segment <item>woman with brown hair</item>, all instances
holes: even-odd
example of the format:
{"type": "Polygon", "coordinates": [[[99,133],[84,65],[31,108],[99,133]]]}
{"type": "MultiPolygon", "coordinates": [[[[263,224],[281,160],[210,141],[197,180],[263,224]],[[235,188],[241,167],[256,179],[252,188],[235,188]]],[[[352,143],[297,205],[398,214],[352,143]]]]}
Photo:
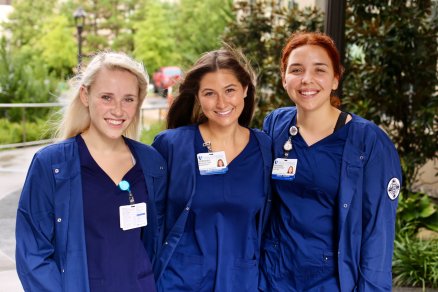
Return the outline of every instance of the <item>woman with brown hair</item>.
{"type": "Polygon", "coordinates": [[[163,237],[163,244],[158,256],[158,263],[156,271],[158,291],[256,291],[258,284],[258,267],[261,236],[270,200],[271,141],[265,133],[248,128],[254,109],[256,76],[242,54],[228,47],[218,50],[205,53],[187,73],[179,88],[179,93],[169,111],[167,121],[168,129],[157,136],[153,145],[167,160],[169,178],[166,209],[158,214],[164,218],[163,237]],[[218,159],[223,160],[224,166],[217,165],[218,159]]]}

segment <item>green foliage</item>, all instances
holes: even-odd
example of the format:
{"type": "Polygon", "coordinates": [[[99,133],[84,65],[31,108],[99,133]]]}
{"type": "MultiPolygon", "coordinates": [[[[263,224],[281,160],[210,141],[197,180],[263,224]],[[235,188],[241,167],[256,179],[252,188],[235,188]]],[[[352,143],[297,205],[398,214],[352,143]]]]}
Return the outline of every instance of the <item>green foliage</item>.
{"type": "Polygon", "coordinates": [[[68,26],[68,21],[64,15],[57,15],[59,16],[54,16],[48,19],[42,28],[43,34],[36,45],[37,50],[42,52],[40,58],[42,58],[50,71],[55,71],[56,76],[64,78],[68,75],[72,74],[72,68],[76,66],[77,59],[76,56],[77,45],[73,37],[73,28],[68,26]]]}
{"type": "Polygon", "coordinates": [[[404,0],[372,2],[365,0],[349,0],[347,6],[346,40],[349,45],[344,86],[344,103],[348,109],[383,126],[397,146],[401,159],[406,188],[409,189],[420,167],[428,159],[436,156],[438,123],[437,118],[438,110],[438,93],[436,89],[438,85],[437,71],[438,49],[438,1],[416,1],[404,0]]]}
{"type": "Polygon", "coordinates": [[[144,20],[135,24],[136,33],[134,37],[135,50],[134,51],[134,56],[143,61],[147,69],[151,75],[155,71],[161,66],[178,65],[180,64],[180,57],[179,55],[180,49],[177,45],[174,33],[178,31],[175,25],[174,11],[174,7],[160,1],[154,0],[155,1],[150,1],[144,12],[145,16],[144,20]]]}
{"type": "Polygon", "coordinates": [[[11,36],[11,47],[13,51],[19,50],[26,46],[32,48],[43,33],[42,29],[45,19],[53,15],[55,6],[56,7],[59,0],[34,0],[30,1],[26,0],[12,0],[13,11],[8,17],[9,21],[2,24],[3,28],[9,32],[11,36]]]}
{"type": "MultiPolygon", "coordinates": [[[[0,43],[0,103],[33,103],[50,102],[54,100],[57,93],[58,82],[53,76],[48,73],[48,69],[44,63],[34,64],[29,64],[23,56],[14,57],[7,48],[4,38],[0,43]]],[[[16,108],[0,110],[0,117],[6,117],[14,121],[21,121],[22,117],[22,109],[16,108]]],[[[48,109],[26,109],[26,116],[29,121],[34,121],[36,117],[42,118],[48,113],[48,109]]]]}
{"type": "Polygon", "coordinates": [[[233,0],[205,0],[201,1],[195,0],[181,0],[176,13],[177,29],[173,35],[177,41],[177,47],[182,59],[182,66],[185,67],[191,66],[195,60],[199,58],[202,53],[219,48],[221,45],[220,38],[224,31],[227,24],[236,18],[231,11],[233,0]]]}
{"type": "Polygon", "coordinates": [[[425,228],[438,232],[438,206],[432,199],[425,194],[421,193],[411,193],[405,190],[399,195],[399,202],[397,210],[396,233],[396,238],[394,243],[393,266],[393,279],[394,285],[401,286],[417,286],[422,287],[425,292],[425,287],[438,288],[438,239],[426,241],[421,240],[416,237],[420,228],[425,228]]]}
{"type": "Polygon", "coordinates": [[[395,286],[414,287],[422,287],[425,292],[427,287],[430,288],[438,288],[438,240],[425,241],[411,237],[407,234],[403,232],[398,234],[394,244],[393,267],[393,282],[395,286]]]}
{"type": "Polygon", "coordinates": [[[252,62],[255,68],[258,72],[258,88],[260,88],[258,95],[258,104],[252,126],[261,127],[265,115],[276,108],[289,105],[291,102],[284,90],[282,84],[280,72],[280,67],[281,51],[287,40],[293,32],[301,30],[314,31],[322,31],[323,19],[322,12],[315,8],[307,8],[300,10],[296,7],[291,9],[281,8],[273,1],[265,1],[261,2],[257,1],[256,3],[238,2],[235,7],[235,12],[241,11],[240,17],[228,25],[224,38],[225,41],[241,48],[245,54],[252,62]],[[265,11],[272,11],[269,14],[265,11]]]}
{"type": "Polygon", "coordinates": [[[134,42],[133,38],[135,33],[134,26],[139,17],[138,11],[146,1],[122,0],[110,0],[88,1],[70,0],[63,3],[62,13],[71,18],[73,23],[72,16],[76,8],[81,6],[87,14],[83,34],[83,54],[85,57],[93,54],[97,51],[110,49],[118,51],[131,52],[134,50],[134,42]]]}
{"type": "Polygon", "coordinates": [[[15,122],[11,122],[6,119],[0,119],[0,144],[7,144],[18,143],[26,141],[33,141],[45,139],[49,139],[50,137],[46,120],[41,119],[37,119],[33,122],[27,122],[24,124],[15,122]]]}
{"type": "Polygon", "coordinates": [[[165,129],[165,123],[163,122],[155,122],[157,123],[153,123],[148,129],[144,129],[141,134],[140,141],[141,141],[146,144],[151,145],[154,139],[157,134],[165,129]]]}
{"type": "Polygon", "coordinates": [[[397,210],[397,221],[399,232],[407,232],[406,226],[410,226],[410,234],[412,235],[416,234],[419,228],[422,227],[438,232],[438,206],[430,197],[422,193],[416,193],[405,191],[399,195],[399,202],[397,210]]]}

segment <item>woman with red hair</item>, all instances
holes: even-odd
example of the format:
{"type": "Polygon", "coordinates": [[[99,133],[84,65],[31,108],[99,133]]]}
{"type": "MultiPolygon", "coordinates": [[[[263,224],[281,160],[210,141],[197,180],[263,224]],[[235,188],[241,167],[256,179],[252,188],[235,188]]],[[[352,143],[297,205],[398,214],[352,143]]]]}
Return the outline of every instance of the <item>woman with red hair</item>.
{"type": "Polygon", "coordinates": [[[296,106],[277,109],[265,118],[264,129],[272,138],[274,155],[273,180],[274,196],[270,222],[266,229],[261,261],[261,274],[260,289],[264,291],[391,291],[391,268],[397,199],[400,190],[401,172],[399,157],[393,144],[385,133],[374,124],[356,115],[341,111],[339,98],[333,96],[333,92],[338,88],[343,71],[338,52],[332,39],[321,33],[298,32],[292,35],[283,49],[281,63],[282,84],[296,106]],[[295,176],[279,175],[281,169],[286,169],[290,166],[295,168],[295,176]]]}

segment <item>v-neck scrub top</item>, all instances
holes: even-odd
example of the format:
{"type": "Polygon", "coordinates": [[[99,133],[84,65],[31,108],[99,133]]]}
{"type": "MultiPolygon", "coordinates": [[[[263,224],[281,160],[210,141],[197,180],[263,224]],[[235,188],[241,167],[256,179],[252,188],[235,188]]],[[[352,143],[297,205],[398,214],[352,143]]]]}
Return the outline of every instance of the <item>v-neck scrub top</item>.
{"type": "MultiPolygon", "coordinates": [[[[342,154],[348,132],[349,124],[346,124],[335,132],[309,147],[299,133],[292,139],[293,149],[289,154],[289,159],[297,159],[296,173],[294,181],[278,181],[274,182],[282,207],[279,211],[277,219],[282,240],[289,244],[280,245],[280,253],[287,259],[284,263],[289,271],[285,277],[289,283],[291,291],[309,291],[316,288],[328,291],[339,291],[335,257],[337,249],[336,238],[337,213],[336,209],[337,203],[341,169],[342,154]]],[[[291,122],[291,126],[296,124],[295,118],[291,122]]]]}
{"type": "MultiPolygon", "coordinates": [[[[234,285],[239,286],[245,284],[249,291],[256,291],[258,283],[258,266],[256,258],[258,251],[256,217],[263,207],[265,201],[263,189],[263,164],[259,154],[260,150],[253,133],[251,133],[249,142],[243,150],[228,166],[228,170],[225,174],[201,175],[197,170],[196,189],[190,214],[181,240],[168,266],[168,271],[163,274],[163,291],[237,291],[234,285]],[[165,282],[167,277],[171,277],[174,281],[165,282]]],[[[202,146],[203,141],[198,129],[195,135],[195,153],[204,153],[208,150],[202,146]]]]}
{"type": "MultiPolygon", "coordinates": [[[[155,285],[153,277],[152,268],[149,258],[141,238],[143,228],[137,228],[125,231],[120,228],[119,207],[125,205],[129,205],[128,192],[120,189],[96,162],[91,155],[82,137],[78,134],[77,139],[81,165],[81,171],[83,186],[84,219],[90,291],[114,292],[127,291],[155,291],[155,285]]],[[[130,188],[136,203],[148,202],[148,194],[142,170],[138,162],[122,178],[130,183],[130,188]]],[[[132,155],[138,161],[134,151],[130,148],[132,155]]]]}
{"type": "Polygon", "coordinates": [[[270,199],[270,173],[272,165],[271,142],[268,136],[260,131],[250,129],[250,141],[238,156],[228,163],[228,170],[225,174],[200,175],[196,154],[208,152],[207,148],[202,146],[203,141],[197,124],[161,132],[156,138],[153,145],[168,160],[169,178],[169,190],[165,216],[164,241],[160,257],[162,265],[157,274],[158,291],[236,291],[258,291],[258,282],[259,256],[261,241],[261,232],[266,221],[270,199]],[[180,224],[184,215],[186,219],[180,224]]]}
{"type": "MultiPolygon", "coordinates": [[[[289,153],[289,158],[297,159],[296,173],[294,181],[273,180],[273,203],[270,221],[266,228],[262,247],[260,264],[261,268],[260,291],[267,291],[391,291],[392,282],[391,275],[393,244],[395,233],[395,219],[398,195],[400,191],[401,177],[400,162],[395,147],[386,134],[374,124],[352,113],[352,120],[327,137],[312,145],[308,146],[299,134],[292,139],[293,148],[289,153]]],[[[289,136],[289,129],[295,122],[297,112],[295,107],[287,107],[275,110],[265,118],[263,129],[273,140],[274,158],[284,158],[283,146],[289,136]]]]}

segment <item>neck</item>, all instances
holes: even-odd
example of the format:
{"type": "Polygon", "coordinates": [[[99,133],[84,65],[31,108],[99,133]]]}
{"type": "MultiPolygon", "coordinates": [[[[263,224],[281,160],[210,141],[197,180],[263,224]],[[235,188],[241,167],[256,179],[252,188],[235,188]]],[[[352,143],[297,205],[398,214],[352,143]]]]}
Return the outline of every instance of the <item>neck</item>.
{"type": "Polygon", "coordinates": [[[89,129],[84,132],[81,135],[89,149],[93,149],[94,151],[98,151],[102,153],[107,153],[119,151],[119,150],[124,148],[125,144],[123,138],[121,137],[115,139],[111,139],[98,134],[89,129]]]}
{"type": "Polygon", "coordinates": [[[304,111],[297,108],[297,126],[302,130],[315,133],[326,132],[332,132],[334,128],[340,112],[338,109],[332,106],[328,106],[330,107],[325,107],[320,109],[316,111],[304,111]]]}
{"type": "Polygon", "coordinates": [[[246,129],[238,124],[226,128],[218,127],[212,125],[208,122],[200,125],[199,128],[202,136],[205,142],[211,142],[213,151],[225,149],[232,145],[239,144],[243,137],[246,137],[245,132],[246,134],[246,129]]]}

